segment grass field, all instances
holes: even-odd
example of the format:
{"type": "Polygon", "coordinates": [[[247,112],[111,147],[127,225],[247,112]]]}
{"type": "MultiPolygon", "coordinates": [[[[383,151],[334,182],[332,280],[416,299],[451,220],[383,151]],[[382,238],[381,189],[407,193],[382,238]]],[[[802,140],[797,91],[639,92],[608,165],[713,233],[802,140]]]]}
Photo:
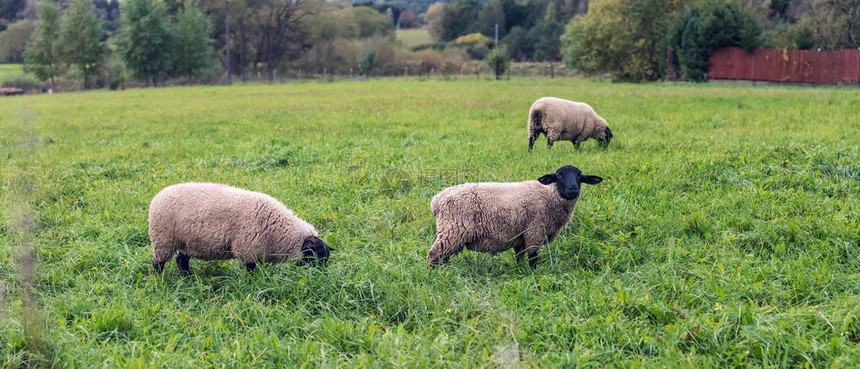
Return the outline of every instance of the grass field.
{"type": "Polygon", "coordinates": [[[24,96],[0,99],[0,155],[2,159],[0,250],[0,367],[61,364],[71,367],[244,367],[248,366],[355,367],[616,366],[675,367],[848,367],[860,360],[860,97],[853,89],[716,85],[618,84],[557,80],[428,82],[393,80],[345,83],[151,89],[24,96]],[[336,250],[325,271],[290,265],[271,266],[249,276],[238,262],[191,262],[192,277],[182,278],[172,262],[163,276],[153,275],[146,227],[148,202],[162,187],[185,180],[222,182],[272,194],[313,224],[336,250]],[[572,221],[552,245],[542,248],[537,270],[516,263],[511,252],[493,255],[465,251],[440,268],[428,268],[424,259],[436,231],[428,200],[444,187],[468,181],[517,181],[535,179],[568,163],[606,180],[584,190],[572,221]],[[528,154],[525,121],[530,103],[546,94],[589,102],[608,120],[616,136],[607,152],[588,141],[580,152],[561,141],[548,151],[543,140],[528,154]]]}
{"type": "Polygon", "coordinates": [[[0,64],[0,84],[10,78],[19,76],[23,75],[22,64],[0,64]]]}
{"type": "Polygon", "coordinates": [[[399,38],[402,43],[407,47],[413,47],[421,45],[430,44],[434,42],[426,29],[405,29],[399,31],[399,38]]]}

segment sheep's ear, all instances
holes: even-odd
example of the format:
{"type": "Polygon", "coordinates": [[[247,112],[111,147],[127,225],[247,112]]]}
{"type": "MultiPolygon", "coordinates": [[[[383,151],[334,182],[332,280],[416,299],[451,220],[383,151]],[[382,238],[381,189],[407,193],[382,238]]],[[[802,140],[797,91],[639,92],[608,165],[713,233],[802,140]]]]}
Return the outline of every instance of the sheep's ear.
{"type": "Polygon", "coordinates": [[[586,175],[582,175],[584,176],[581,176],[582,183],[585,183],[590,185],[594,185],[599,183],[603,181],[603,178],[602,178],[598,176],[586,175]]]}
{"type": "Polygon", "coordinates": [[[548,185],[553,183],[557,181],[557,176],[555,173],[551,173],[543,176],[538,179],[539,182],[544,185],[548,185]]]}

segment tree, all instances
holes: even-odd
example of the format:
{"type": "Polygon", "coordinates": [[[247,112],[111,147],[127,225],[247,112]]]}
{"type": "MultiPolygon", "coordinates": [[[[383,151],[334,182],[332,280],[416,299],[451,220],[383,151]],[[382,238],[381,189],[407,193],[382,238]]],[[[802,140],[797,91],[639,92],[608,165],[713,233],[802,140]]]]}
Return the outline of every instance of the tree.
{"type": "Polygon", "coordinates": [[[9,21],[13,21],[22,18],[20,13],[24,11],[27,5],[27,0],[0,0],[0,18],[9,21]]]}
{"type": "Polygon", "coordinates": [[[426,13],[425,18],[430,35],[437,41],[450,41],[456,37],[453,32],[454,18],[453,7],[441,2],[436,2],[429,7],[426,13]]]}
{"type": "Polygon", "coordinates": [[[19,63],[23,61],[23,56],[27,43],[36,27],[31,20],[25,19],[16,22],[9,25],[5,31],[0,32],[0,61],[19,63]]]}
{"type": "Polygon", "coordinates": [[[363,38],[371,37],[375,35],[390,36],[394,31],[394,25],[386,15],[367,7],[354,7],[346,10],[347,19],[343,20],[356,25],[358,29],[358,37],[363,38]]]}
{"type": "Polygon", "coordinates": [[[512,28],[502,41],[502,43],[506,45],[512,58],[516,61],[525,61],[533,55],[534,45],[528,38],[528,32],[521,27],[517,26],[512,28]]]}
{"type": "Polygon", "coordinates": [[[213,65],[213,59],[214,51],[210,44],[210,34],[212,27],[211,22],[200,10],[198,0],[186,0],[183,9],[177,14],[174,27],[175,42],[174,63],[175,70],[178,75],[194,80],[200,78],[205,71],[213,65]]]}
{"type": "Polygon", "coordinates": [[[403,10],[399,5],[393,5],[386,3],[381,2],[377,5],[371,6],[369,7],[373,9],[389,18],[389,23],[392,25],[396,25],[397,21],[399,18],[403,10]]]}
{"type": "Polygon", "coordinates": [[[120,23],[119,2],[116,0],[95,0],[94,3],[96,16],[102,19],[102,28],[104,32],[103,41],[107,38],[111,37],[119,31],[120,23]]]}
{"type": "Polygon", "coordinates": [[[248,75],[244,72],[250,64],[252,51],[250,46],[253,42],[249,23],[251,10],[246,0],[202,0],[203,8],[203,13],[208,15],[213,26],[211,44],[215,50],[219,50],[216,55],[225,70],[229,82],[233,75],[241,75],[244,80],[248,75]]]}
{"type": "Polygon", "coordinates": [[[682,2],[681,0],[599,0],[589,5],[589,13],[584,16],[576,17],[569,23],[562,39],[562,52],[564,61],[568,67],[590,74],[611,73],[616,79],[640,82],[658,80],[662,73],[660,66],[665,58],[665,40],[669,27],[677,18],[682,2]]]}
{"type": "Polygon", "coordinates": [[[61,22],[59,43],[62,57],[65,63],[78,69],[82,75],[84,88],[89,89],[88,77],[95,74],[101,64],[105,49],[100,39],[102,34],[101,20],[94,15],[92,3],[88,0],[72,0],[61,22]]]}
{"type": "Polygon", "coordinates": [[[36,30],[32,38],[25,51],[24,56],[28,71],[33,73],[37,78],[43,81],[50,80],[52,88],[55,88],[55,79],[60,73],[58,52],[58,44],[54,43],[59,39],[60,30],[59,9],[54,3],[47,1],[39,2],[36,8],[39,19],[36,24],[36,30]]]}
{"type": "Polygon", "coordinates": [[[352,21],[352,8],[338,9],[331,5],[319,3],[320,9],[308,18],[309,33],[313,41],[313,46],[304,56],[302,62],[303,67],[317,68],[322,67],[334,73],[335,68],[347,69],[356,65],[350,45],[349,40],[357,38],[361,31],[356,23],[352,21]]]}
{"type": "MultiPolygon", "coordinates": [[[[542,22],[546,22],[544,18],[550,6],[548,0],[530,0],[524,4],[523,12],[525,19],[519,24],[523,27],[527,29],[531,28],[542,22]]],[[[562,26],[566,23],[567,19],[562,22],[562,26]]],[[[505,27],[509,29],[513,27],[505,27]]]]}
{"type": "Polygon", "coordinates": [[[699,4],[697,9],[687,7],[679,20],[669,31],[669,42],[677,53],[678,61],[684,76],[689,80],[699,82],[704,81],[712,52],[717,49],[727,47],[740,47],[750,50],[758,46],[761,29],[756,19],[739,4],[723,1],[710,0],[699,4]]]}
{"type": "Polygon", "coordinates": [[[301,27],[302,19],[311,13],[306,0],[255,0],[251,3],[251,19],[256,36],[255,45],[256,52],[254,65],[264,65],[270,82],[274,79],[274,70],[288,57],[294,59],[298,58],[300,52],[312,46],[308,43],[307,30],[301,27]]]}
{"type": "Polygon", "coordinates": [[[127,0],[121,4],[122,14],[121,22],[123,29],[119,43],[119,52],[127,67],[131,69],[135,76],[154,84],[173,69],[172,56],[174,41],[173,35],[170,31],[167,16],[167,9],[163,2],[151,0],[127,0]]]}
{"type": "Polygon", "coordinates": [[[525,6],[519,4],[514,0],[501,0],[501,4],[505,18],[505,22],[504,33],[500,29],[500,34],[506,34],[513,26],[521,26],[525,29],[530,29],[532,25],[527,23],[528,19],[526,12],[527,10],[525,6]]]}
{"type": "Polygon", "coordinates": [[[483,6],[479,0],[458,0],[452,4],[453,10],[453,22],[452,26],[453,38],[479,31],[476,21],[478,19],[478,15],[483,6]]]}
{"type": "Polygon", "coordinates": [[[491,37],[491,38],[495,36],[495,28],[497,24],[501,33],[505,31],[505,15],[500,0],[490,0],[481,10],[478,15],[477,24],[478,31],[487,36],[491,37]]]}
{"type": "Polygon", "coordinates": [[[492,50],[486,59],[490,68],[490,69],[494,71],[496,80],[500,80],[502,75],[504,74],[508,67],[510,62],[510,57],[507,50],[507,46],[502,45],[492,50]]]}
{"type": "Polygon", "coordinates": [[[415,28],[421,26],[417,19],[414,13],[407,10],[403,10],[400,14],[398,21],[400,28],[415,28]]]}
{"type": "Polygon", "coordinates": [[[364,78],[368,78],[373,69],[375,63],[376,55],[375,50],[365,50],[359,59],[359,65],[360,73],[366,77],[364,78]]]}
{"type": "Polygon", "coordinates": [[[560,61],[561,57],[560,52],[561,42],[560,38],[564,32],[564,25],[558,22],[543,23],[543,22],[530,29],[526,37],[533,46],[534,50],[533,56],[534,60],[541,62],[546,61],[560,61]]]}
{"type": "Polygon", "coordinates": [[[560,5],[560,1],[556,0],[549,3],[546,8],[543,20],[546,22],[562,21],[560,14],[561,9],[560,5]]]}
{"type": "Polygon", "coordinates": [[[803,14],[801,22],[809,28],[814,35],[818,47],[829,50],[838,50],[844,48],[854,49],[860,47],[860,0],[806,0],[800,1],[799,8],[803,14]]]}

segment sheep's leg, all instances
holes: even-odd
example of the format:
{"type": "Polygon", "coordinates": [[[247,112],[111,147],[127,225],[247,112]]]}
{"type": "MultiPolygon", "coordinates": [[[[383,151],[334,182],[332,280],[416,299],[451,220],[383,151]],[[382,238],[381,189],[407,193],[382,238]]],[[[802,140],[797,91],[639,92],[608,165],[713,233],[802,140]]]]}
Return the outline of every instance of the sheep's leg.
{"type": "Polygon", "coordinates": [[[159,262],[153,261],[153,268],[155,269],[156,273],[162,273],[164,266],[165,265],[167,261],[165,261],[167,260],[159,262]]]}
{"type": "Polygon", "coordinates": [[[554,142],[558,140],[560,136],[560,132],[556,132],[551,130],[549,131],[545,131],[545,134],[547,138],[547,143],[549,148],[551,149],[553,145],[554,142]]]}
{"type": "Polygon", "coordinates": [[[546,238],[544,232],[544,228],[541,226],[530,228],[523,236],[523,241],[525,252],[528,253],[529,265],[534,269],[536,268],[538,257],[538,252],[542,244],[545,242],[546,238]]]}
{"type": "Polygon", "coordinates": [[[437,265],[441,263],[447,263],[450,257],[458,253],[463,249],[463,242],[447,242],[442,239],[444,238],[438,235],[434,243],[428,252],[427,261],[432,265],[437,265]],[[452,248],[451,245],[455,245],[452,248]]]}
{"type": "Polygon", "coordinates": [[[534,143],[539,136],[540,135],[540,131],[533,131],[529,133],[529,151],[533,151],[532,150],[534,143]]]}
{"type": "Polygon", "coordinates": [[[536,269],[538,257],[538,252],[539,248],[535,247],[528,250],[529,258],[529,264],[532,269],[536,269]]]}
{"type": "Polygon", "coordinates": [[[581,141],[572,141],[572,142],[574,146],[577,151],[581,151],[581,141]]]}
{"type": "Polygon", "coordinates": [[[157,273],[161,273],[163,270],[165,264],[174,256],[176,248],[169,244],[152,244],[153,252],[153,259],[152,263],[153,267],[157,273]]]}
{"type": "Polygon", "coordinates": [[[515,245],[513,249],[516,257],[516,261],[518,265],[520,263],[524,256],[524,246],[515,245]]]}
{"type": "Polygon", "coordinates": [[[181,252],[180,251],[176,257],[177,264],[179,269],[182,276],[186,276],[190,275],[190,256],[187,255],[181,252]]]}
{"type": "Polygon", "coordinates": [[[255,262],[248,262],[244,264],[248,273],[253,273],[255,270],[257,266],[255,262]]]}
{"type": "Polygon", "coordinates": [[[441,239],[438,235],[433,244],[428,252],[427,259],[428,263],[432,265],[437,265],[441,263],[447,261],[447,258],[443,258],[444,248],[442,241],[441,243],[441,239]]]}

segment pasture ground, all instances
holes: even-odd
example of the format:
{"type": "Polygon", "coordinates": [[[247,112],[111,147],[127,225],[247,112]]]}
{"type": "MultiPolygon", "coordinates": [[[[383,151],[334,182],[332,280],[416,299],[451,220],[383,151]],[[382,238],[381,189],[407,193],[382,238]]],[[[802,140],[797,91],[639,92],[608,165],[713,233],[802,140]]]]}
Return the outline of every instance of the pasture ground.
{"type": "Polygon", "coordinates": [[[399,31],[399,38],[402,43],[406,46],[411,48],[412,47],[433,43],[433,40],[429,33],[427,29],[415,28],[417,29],[403,29],[399,31]]]}
{"type": "Polygon", "coordinates": [[[24,75],[21,64],[0,64],[0,84],[8,79],[24,75]]]}
{"type": "Polygon", "coordinates": [[[61,364],[71,367],[203,366],[412,367],[557,366],[561,364],[662,367],[792,366],[839,367],[860,363],[860,94],[850,89],[678,84],[631,85],[557,79],[443,82],[390,79],[366,82],[141,89],[0,98],[0,213],[0,367],[61,364]],[[153,274],[146,226],[148,201],[164,186],[183,181],[215,181],[269,193],[315,225],[336,252],[324,271],[289,265],[271,266],[249,276],[237,262],[191,262],[193,276],[182,279],[172,261],[163,276],[153,274]],[[535,179],[568,163],[606,180],[585,189],[572,221],[553,244],[542,249],[537,271],[516,262],[511,252],[493,255],[464,251],[444,267],[428,268],[424,258],[436,231],[428,200],[444,187],[468,181],[517,181],[535,179]],[[616,136],[607,152],[589,140],[578,153],[565,141],[548,150],[542,136],[532,153],[527,152],[526,115],[531,102],[544,95],[589,102],[609,122],[616,136]]]}

